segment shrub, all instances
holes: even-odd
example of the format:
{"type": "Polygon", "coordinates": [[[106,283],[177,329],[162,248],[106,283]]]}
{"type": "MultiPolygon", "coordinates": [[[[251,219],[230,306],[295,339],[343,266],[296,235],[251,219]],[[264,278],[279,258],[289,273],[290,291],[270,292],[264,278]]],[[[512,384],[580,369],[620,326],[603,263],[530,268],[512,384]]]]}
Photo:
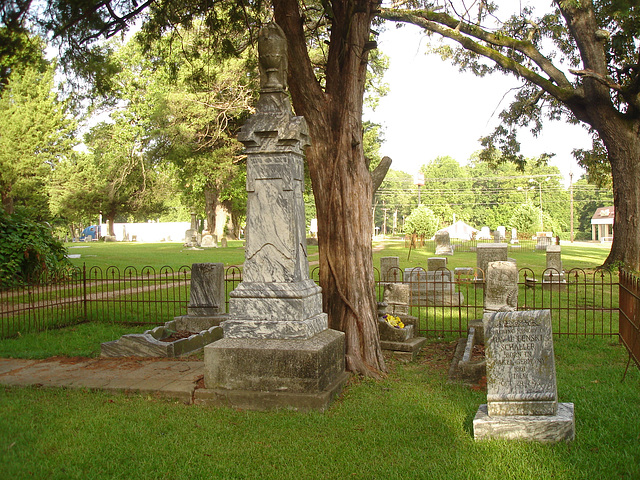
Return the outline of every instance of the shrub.
{"type": "Polygon", "coordinates": [[[66,256],[66,250],[62,244],[53,237],[51,229],[46,223],[35,221],[27,208],[17,207],[14,213],[9,215],[0,209],[0,270],[0,288],[8,288],[19,284],[39,281],[43,274],[55,275],[71,265],[66,256]]]}
{"type": "Polygon", "coordinates": [[[438,220],[433,211],[424,205],[421,205],[414,209],[411,213],[405,220],[404,227],[404,232],[410,234],[415,233],[420,236],[429,237],[434,235],[438,228],[438,220]]]}

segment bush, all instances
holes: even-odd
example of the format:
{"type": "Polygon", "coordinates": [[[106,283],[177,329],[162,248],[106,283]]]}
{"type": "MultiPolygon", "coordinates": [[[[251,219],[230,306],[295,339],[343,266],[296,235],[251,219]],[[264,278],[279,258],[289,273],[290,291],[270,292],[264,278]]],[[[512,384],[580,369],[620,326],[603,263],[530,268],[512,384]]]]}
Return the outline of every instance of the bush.
{"type": "Polygon", "coordinates": [[[38,222],[34,220],[28,209],[17,207],[13,214],[9,215],[0,209],[0,253],[0,288],[8,288],[20,284],[39,281],[43,274],[54,275],[71,266],[66,256],[66,250],[62,244],[53,237],[51,229],[46,223],[38,222]]]}
{"type": "Polygon", "coordinates": [[[411,213],[405,220],[404,227],[404,232],[410,234],[416,233],[417,235],[426,237],[428,238],[434,235],[438,228],[438,220],[433,211],[424,205],[421,205],[414,209],[411,213]]]}

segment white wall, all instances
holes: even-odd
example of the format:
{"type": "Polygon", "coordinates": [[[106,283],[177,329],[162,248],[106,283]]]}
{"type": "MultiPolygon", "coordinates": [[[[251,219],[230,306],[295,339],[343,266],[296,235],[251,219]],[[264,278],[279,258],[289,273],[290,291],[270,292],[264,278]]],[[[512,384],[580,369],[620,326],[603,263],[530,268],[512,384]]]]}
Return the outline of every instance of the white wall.
{"type": "MultiPolygon", "coordinates": [[[[132,236],[136,236],[136,242],[146,242],[150,243],[157,242],[174,242],[183,243],[186,230],[190,229],[190,222],[165,222],[161,223],[114,223],[114,231],[117,241],[122,241],[127,233],[129,237],[129,241],[133,240],[132,236]]],[[[101,235],[105,236],[108,232],[108,224],[102,224],[101,229],[101,235]]]]}

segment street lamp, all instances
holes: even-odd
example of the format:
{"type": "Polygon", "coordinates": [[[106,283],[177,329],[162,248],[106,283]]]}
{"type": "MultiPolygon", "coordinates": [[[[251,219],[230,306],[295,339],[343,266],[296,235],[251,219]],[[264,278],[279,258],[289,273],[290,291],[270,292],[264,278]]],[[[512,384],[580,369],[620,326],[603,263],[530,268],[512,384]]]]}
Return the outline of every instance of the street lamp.
{"type": "Polygon", "coordinates": [[[530,186],[529,188],[525,188],[521,186],[519,186],[518,188],[517,186],[517,191],[524,191],[525,193],[525,200],[527,204],[528,202],[528,191],[536,188],[534,187],[536,186],[530,186]]]}

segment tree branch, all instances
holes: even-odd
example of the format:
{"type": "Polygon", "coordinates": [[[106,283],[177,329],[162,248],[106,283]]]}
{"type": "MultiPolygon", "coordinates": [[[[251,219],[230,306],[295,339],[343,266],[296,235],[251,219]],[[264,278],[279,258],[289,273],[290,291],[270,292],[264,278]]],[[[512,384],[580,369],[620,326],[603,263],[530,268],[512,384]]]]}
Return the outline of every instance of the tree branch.
{"type": "Polygon", "coordinates": [[[501,67],[514,73],[537,85],[562,102],[566,102],[578,93],[566,77],[563,72],[556,68],[551,61],[541,54],[531,42],[516,39],[509,37],[488,32],[477,26],[464,22],[449,15],[428,10],[413,11],[382,9],[379,16],[388,20],[413,24],[453,40],[466,49],[491,60],[501,67]],[[542,76],[500,52],[497,48],[507,48],[520,52],[539,66],[549,79],[542,76]],[[489,44],[483,46],[479,41],[489,44]]]}
{"type": "Polygon", "coordinates": [[[610,88],[619,92],[623,92],[623,87],[620,85],[614,82],[612,78],[608,76],[604,76],[597,73],[592,70],[588,69],[578,70],[573,69],[569,69],[570,72],[576,76],[592,78],[596,80],[606,86],[610,88]]]}

